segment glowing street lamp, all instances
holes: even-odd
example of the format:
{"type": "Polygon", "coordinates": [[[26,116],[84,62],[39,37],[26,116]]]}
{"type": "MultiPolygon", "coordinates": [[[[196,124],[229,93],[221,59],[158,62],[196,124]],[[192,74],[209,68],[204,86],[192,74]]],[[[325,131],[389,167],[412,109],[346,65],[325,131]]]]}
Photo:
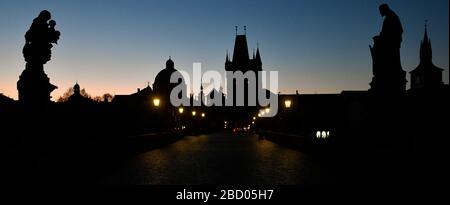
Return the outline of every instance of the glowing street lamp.
{"type": "Polygon", "coordinates": [[[155,107],[159,107],[160,105],[160,99],[158,98],[154,98],[153,100],[153,104],[155,107]]]}
{"type": "Polygon", "coordinates": [[[205,113],[201,113],[201,117],[204,118],[205,117],[205,113]]]}
{"type": "Polygon", "coordinates": [[[285,100],[284,103],[285,104],[285,108],[290,108],[292,103],[291,100],[285,100]]]}
{"type": "Polygon", "coordinates": [[[192,116],[196,116],[196,111],[192,111],[192,116]]]}
{"type": "Polygon", "coordinates": [[[253,117],[253,120],[256,120],[256,117],[253,117]]]}
{"type": "Polygon", "coordinates": [[[267,114],[270,112],[270,108],[266,108],[265,110],[265,114],[266,112],[267,114]]]}
{"type": "Polygon", "coordinates": [[[259,112],[258,117],[261,117],[261,113],[260,114],[259,112]]]}
{"type": "Polygon", "coordinates": [[[181,115],[184,111],[184,110],[181,106],[178,110],[178,111],[181,115]]]}

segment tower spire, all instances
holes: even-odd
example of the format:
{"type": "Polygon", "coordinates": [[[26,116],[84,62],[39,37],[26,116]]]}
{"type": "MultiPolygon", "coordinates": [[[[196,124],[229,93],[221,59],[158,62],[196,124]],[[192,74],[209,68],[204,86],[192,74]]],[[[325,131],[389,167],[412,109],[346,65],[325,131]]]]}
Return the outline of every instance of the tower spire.
{"type": "Polygon", "coordinates": [[[257,41],[257,44],[256,55],[254,59],[255,59],[258,67],[261,68],[262,68],[262,62],[259,49],[259,41],[257,41]]]}
{"type": "Polygon", "coordinates": [[[259,41],[257,41],[257,47],[256,54],[256,58],[260,63],[261,61],[261,60],[259,48],[259,41]]]}
{"type": "Polygon", "coordinates": [[[428,20],[425,20],[424,31],[424,37],[421,43],[420,50],[420,57],[421,61],[430,61],[431,63],[432,57],[432,51],[431,42],[428,36],[427,28],[428,26],[428,20]]]}
{"type": "Polygon", "coordinates": [[[247,32],[246,26],[244,26],[244,35],[246,35],[246,30],[247,32]]]}
{"type": "Polygon", "coordinates": [[[226,53],[226,62],[229,62],[229,53],[227,48],[226,53]]]}
{"type": "Polygon", "coordinates": [[[235,26],[235,35],[237,35],[238,30],[238,26],[235,26]]]}

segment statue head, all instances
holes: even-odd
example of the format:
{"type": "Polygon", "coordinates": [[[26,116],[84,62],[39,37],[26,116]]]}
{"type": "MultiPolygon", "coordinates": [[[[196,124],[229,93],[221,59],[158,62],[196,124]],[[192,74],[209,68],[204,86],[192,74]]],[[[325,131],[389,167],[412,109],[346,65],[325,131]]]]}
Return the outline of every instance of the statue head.
{"type": "Polygon", "coordinates": [[[45,10],[41,11],[38,17],[39,18],[43,20],[47,21],[51,19],[51,15],[49,11],[45,10]]]}
{"type": "Polygon", "coordinates": [[[54,20],[50,20],[49,22],[49,26],[52,28],[54,28],[56,26],[56,22],[54,20]]]}
{"type": "Polygon", "coordinates": [[[390,10],[389,6],[387,4],[383,4],[379,6],[379,11],[382,16],[386,16],[386,15],[390,10]]]}

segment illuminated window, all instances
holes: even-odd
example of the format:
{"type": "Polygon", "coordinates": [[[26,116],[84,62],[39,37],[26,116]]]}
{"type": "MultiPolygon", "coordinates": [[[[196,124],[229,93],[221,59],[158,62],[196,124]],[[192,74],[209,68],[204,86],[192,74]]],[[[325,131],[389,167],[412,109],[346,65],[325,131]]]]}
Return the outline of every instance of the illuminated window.
{"type": "Polygon", "coordinates": [[[285,100],[284,103],[285,104],[285,108],[290,108],[292,103],[291,100],[285,100]]]}

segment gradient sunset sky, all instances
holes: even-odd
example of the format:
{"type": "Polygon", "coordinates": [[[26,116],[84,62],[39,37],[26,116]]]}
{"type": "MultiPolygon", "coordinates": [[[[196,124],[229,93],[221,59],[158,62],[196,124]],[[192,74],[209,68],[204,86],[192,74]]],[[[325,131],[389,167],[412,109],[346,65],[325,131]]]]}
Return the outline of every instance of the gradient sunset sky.
{"type": "Polygon", "coordinates": [[[424,32],[424,20],[429,19],[428,29],[432,44],[434,64],[444,69],[444,82],[449,83],[449,0],[299,0],[294,1],[256,0],[166,0],[154,1],[134,0],[90,1],[26,0],[0,0],[0,92],[17,100],[16,83],[25,66],[22,51],[25,33],[40,11],[46,9],[51,12],[61,36],[59,43],[52,50],[52,60],[45,65],[45,70],[52,83],[60,87],[52,93],[54,100],[77,81],[91,95],[100,95],[107,92],[114,94],[130,94],[154,81],[156,74],[165,67],[165,62],[171,55],[177,69],[191,71],[193,62],[201,62],[204,70],[217,70],[223,73],[226,49],[232,51],[234,42],[234,26],[247,27],[247,37],[250,55],[258,40],[264,69],[279,71],[279,88],[282,93],[295,93],[295,89],[302,93],[338,93],[344,90],[367,90],[372,76],[372,64],[369,49],[373,36],[379,33],[383,20],[378,11],[378,6],[386,2],[399,16],[405,29],[401,51],[403,69],[409,72],[419,64],[419,48],[424,32]]]}

